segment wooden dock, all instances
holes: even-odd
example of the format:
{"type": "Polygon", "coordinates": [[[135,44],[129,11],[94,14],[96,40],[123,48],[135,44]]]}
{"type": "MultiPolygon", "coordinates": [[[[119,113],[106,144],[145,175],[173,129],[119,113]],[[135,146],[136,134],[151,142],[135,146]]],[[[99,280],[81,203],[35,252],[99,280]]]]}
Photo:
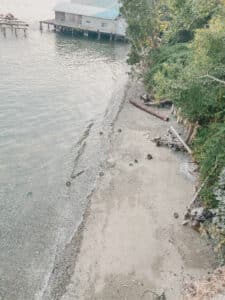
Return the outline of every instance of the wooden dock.
{"type": "Polygon", "coordinates": [[[44,29],[44,25],[47,25],[47,30],[52,30],[56,32],[70,33],[73,37],[76,33],[81,34],[87,37],[92,34],[96,36],[99,41],[103,35],[108,37],[110,41],[115,40],[119,40],[126,41],[126,38],[123,36],[101,32],[99,31],[95,31],[90,28],[80,26],[76,27],[73,23],[65,22],[58,22],[54,19],[50,19],[52,20],[48,20],[40,21],[40,31],[42,32],[44,29]]]}
{"type": "Polygon", "coordinates": [[[10,32],[16,36],[17,37],[20,31],[21,32],[22,32],[25,38],[26,36],[27,38],[27,33],[29,25],[27,23],[16,18],[11,14],[3,15],[0,14],[0,30],[5,38],[7,37],[7,33],[10,32]]]}

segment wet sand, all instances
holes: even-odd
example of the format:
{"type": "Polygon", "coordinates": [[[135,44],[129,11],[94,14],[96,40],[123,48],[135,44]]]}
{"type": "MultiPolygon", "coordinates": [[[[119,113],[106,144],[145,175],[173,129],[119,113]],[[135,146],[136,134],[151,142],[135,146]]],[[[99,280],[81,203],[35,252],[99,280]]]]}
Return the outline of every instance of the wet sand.
{"type": "MultiPolygon", "coordinates": [[[[164,122],[130,105],[128,101],[131,97],[135,100],[143,91],[141,85],[132,83],[128,89],[124,105],[114,125],[114,130],[108,159],[105,163],[105,170],[99,180],[98,187],[92,195],[83,222],[78,233],[77,240],[79,244],[72,276],[62,299],[67,300],[120,300],[157,299],[178,300],[183,299],[182,292],[184,283],[206,274],[211,271],[214,263],[211,249],[197,233],[188,227],[182,226],[183,214],[194,192],[194,183],[182,169],[182,165],[187,164],[190,158],[183,154],[177,154],[165,148],[158,148],[150,140],[157,136],[163,135],[171,123],[164,122]],[[174,212],[179,213],[179,219],[174,219],[174,212]],[[152,160],[147,159],[148,154],[153,156],[152,160]],[[164,293],[165,297],[156,298],[164,293]]],[[[170,111],[164,111],[166,115],[170,111]]]]}

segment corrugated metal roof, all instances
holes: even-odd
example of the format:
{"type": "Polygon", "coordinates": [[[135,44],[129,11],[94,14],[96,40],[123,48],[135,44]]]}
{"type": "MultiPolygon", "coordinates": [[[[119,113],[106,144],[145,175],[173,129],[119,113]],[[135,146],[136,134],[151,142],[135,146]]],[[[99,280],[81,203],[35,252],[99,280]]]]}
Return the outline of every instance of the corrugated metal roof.
{"type": "MultiPolygon", "coordinates": [[[[65,3],[60,3],[53,9],[56,11],[74,14],[99,18],[113,20],[117,18],[119,14],[119,8],[117,7],[107,8],[99,6],[87,5],[86,5],[75,3],[63,2],[65,3]]],[[[99,1],[94,1],[97,2],[99,1]]]]}

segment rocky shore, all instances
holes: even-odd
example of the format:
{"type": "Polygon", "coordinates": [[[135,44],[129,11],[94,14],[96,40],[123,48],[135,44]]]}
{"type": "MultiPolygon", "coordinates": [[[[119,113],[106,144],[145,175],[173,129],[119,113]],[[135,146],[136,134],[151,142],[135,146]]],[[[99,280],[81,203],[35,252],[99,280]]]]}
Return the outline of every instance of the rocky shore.
{"type": "MultiPolygon", "coordinates": [[[[113,127],[113,132],[111,144],[107,159],[104,164],[104,171],[100,173],[98,187],[90,197],[90,203],[85,214],[83,223],[80,228],[77,238],[79,245],[70,281],[62,298],[64,300],[117,300],[159,299],[174,300],[179,300],[184,298],[183,292],[185,284],[212,271],[214,264],[212,249],[198,234],[189,227],[182,226],[184,212],[193,195],[195,183],[185,167],[191,164],[189,156],[184,153],[176,153],[164,147],[157,147],[151,140],[164,134],[171,125],[178,127],[175,121],[165,122],[138,109],[130,104],[128,100],[135,100],[144,92],[141,84],[133,82],[129,84],[124,104],[113,127]]],[[[160,114],[168,115],[171,111],[163,108],[160,114]]],[[[104,131],[100,134],[104,137],[104,131]]]]}

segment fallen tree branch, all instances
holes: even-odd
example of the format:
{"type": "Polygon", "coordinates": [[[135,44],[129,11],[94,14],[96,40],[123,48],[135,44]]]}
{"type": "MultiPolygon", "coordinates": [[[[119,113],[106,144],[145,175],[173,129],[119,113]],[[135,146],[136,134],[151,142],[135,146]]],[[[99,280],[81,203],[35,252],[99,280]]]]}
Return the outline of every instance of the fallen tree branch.
{"type": "Polygon", "coordinates": [[[74,179],[82,175],[85,171],[83,170],[78,173],[74,175],[72,173],[71,178],[74,179]]]}
{"type": "Polygon", "coordinates": [[[225,86],[225,81],[219,79],[211,75],[207,74],[208,75],[201,76],[201,78],[208,78],[220,83],[224,84],[225,86]]]}
{"type": "Polygon", "coordinates": [[[172,125],[170,128],[176,136],[177,138],[182,144],[187,151],[188,153],[192,155],[192,150],[190,148],[183,140],[174,128],[172,125]]]}
{"type": "Polygon", "coordinates": [[[140,103],[138,103],[132,100],[128,101],[136,107],[158,118],[159,118],[164,121],[169,121],[169,117],[165,117],[154,111],[150,109],[144,105],[140,103]]]}

